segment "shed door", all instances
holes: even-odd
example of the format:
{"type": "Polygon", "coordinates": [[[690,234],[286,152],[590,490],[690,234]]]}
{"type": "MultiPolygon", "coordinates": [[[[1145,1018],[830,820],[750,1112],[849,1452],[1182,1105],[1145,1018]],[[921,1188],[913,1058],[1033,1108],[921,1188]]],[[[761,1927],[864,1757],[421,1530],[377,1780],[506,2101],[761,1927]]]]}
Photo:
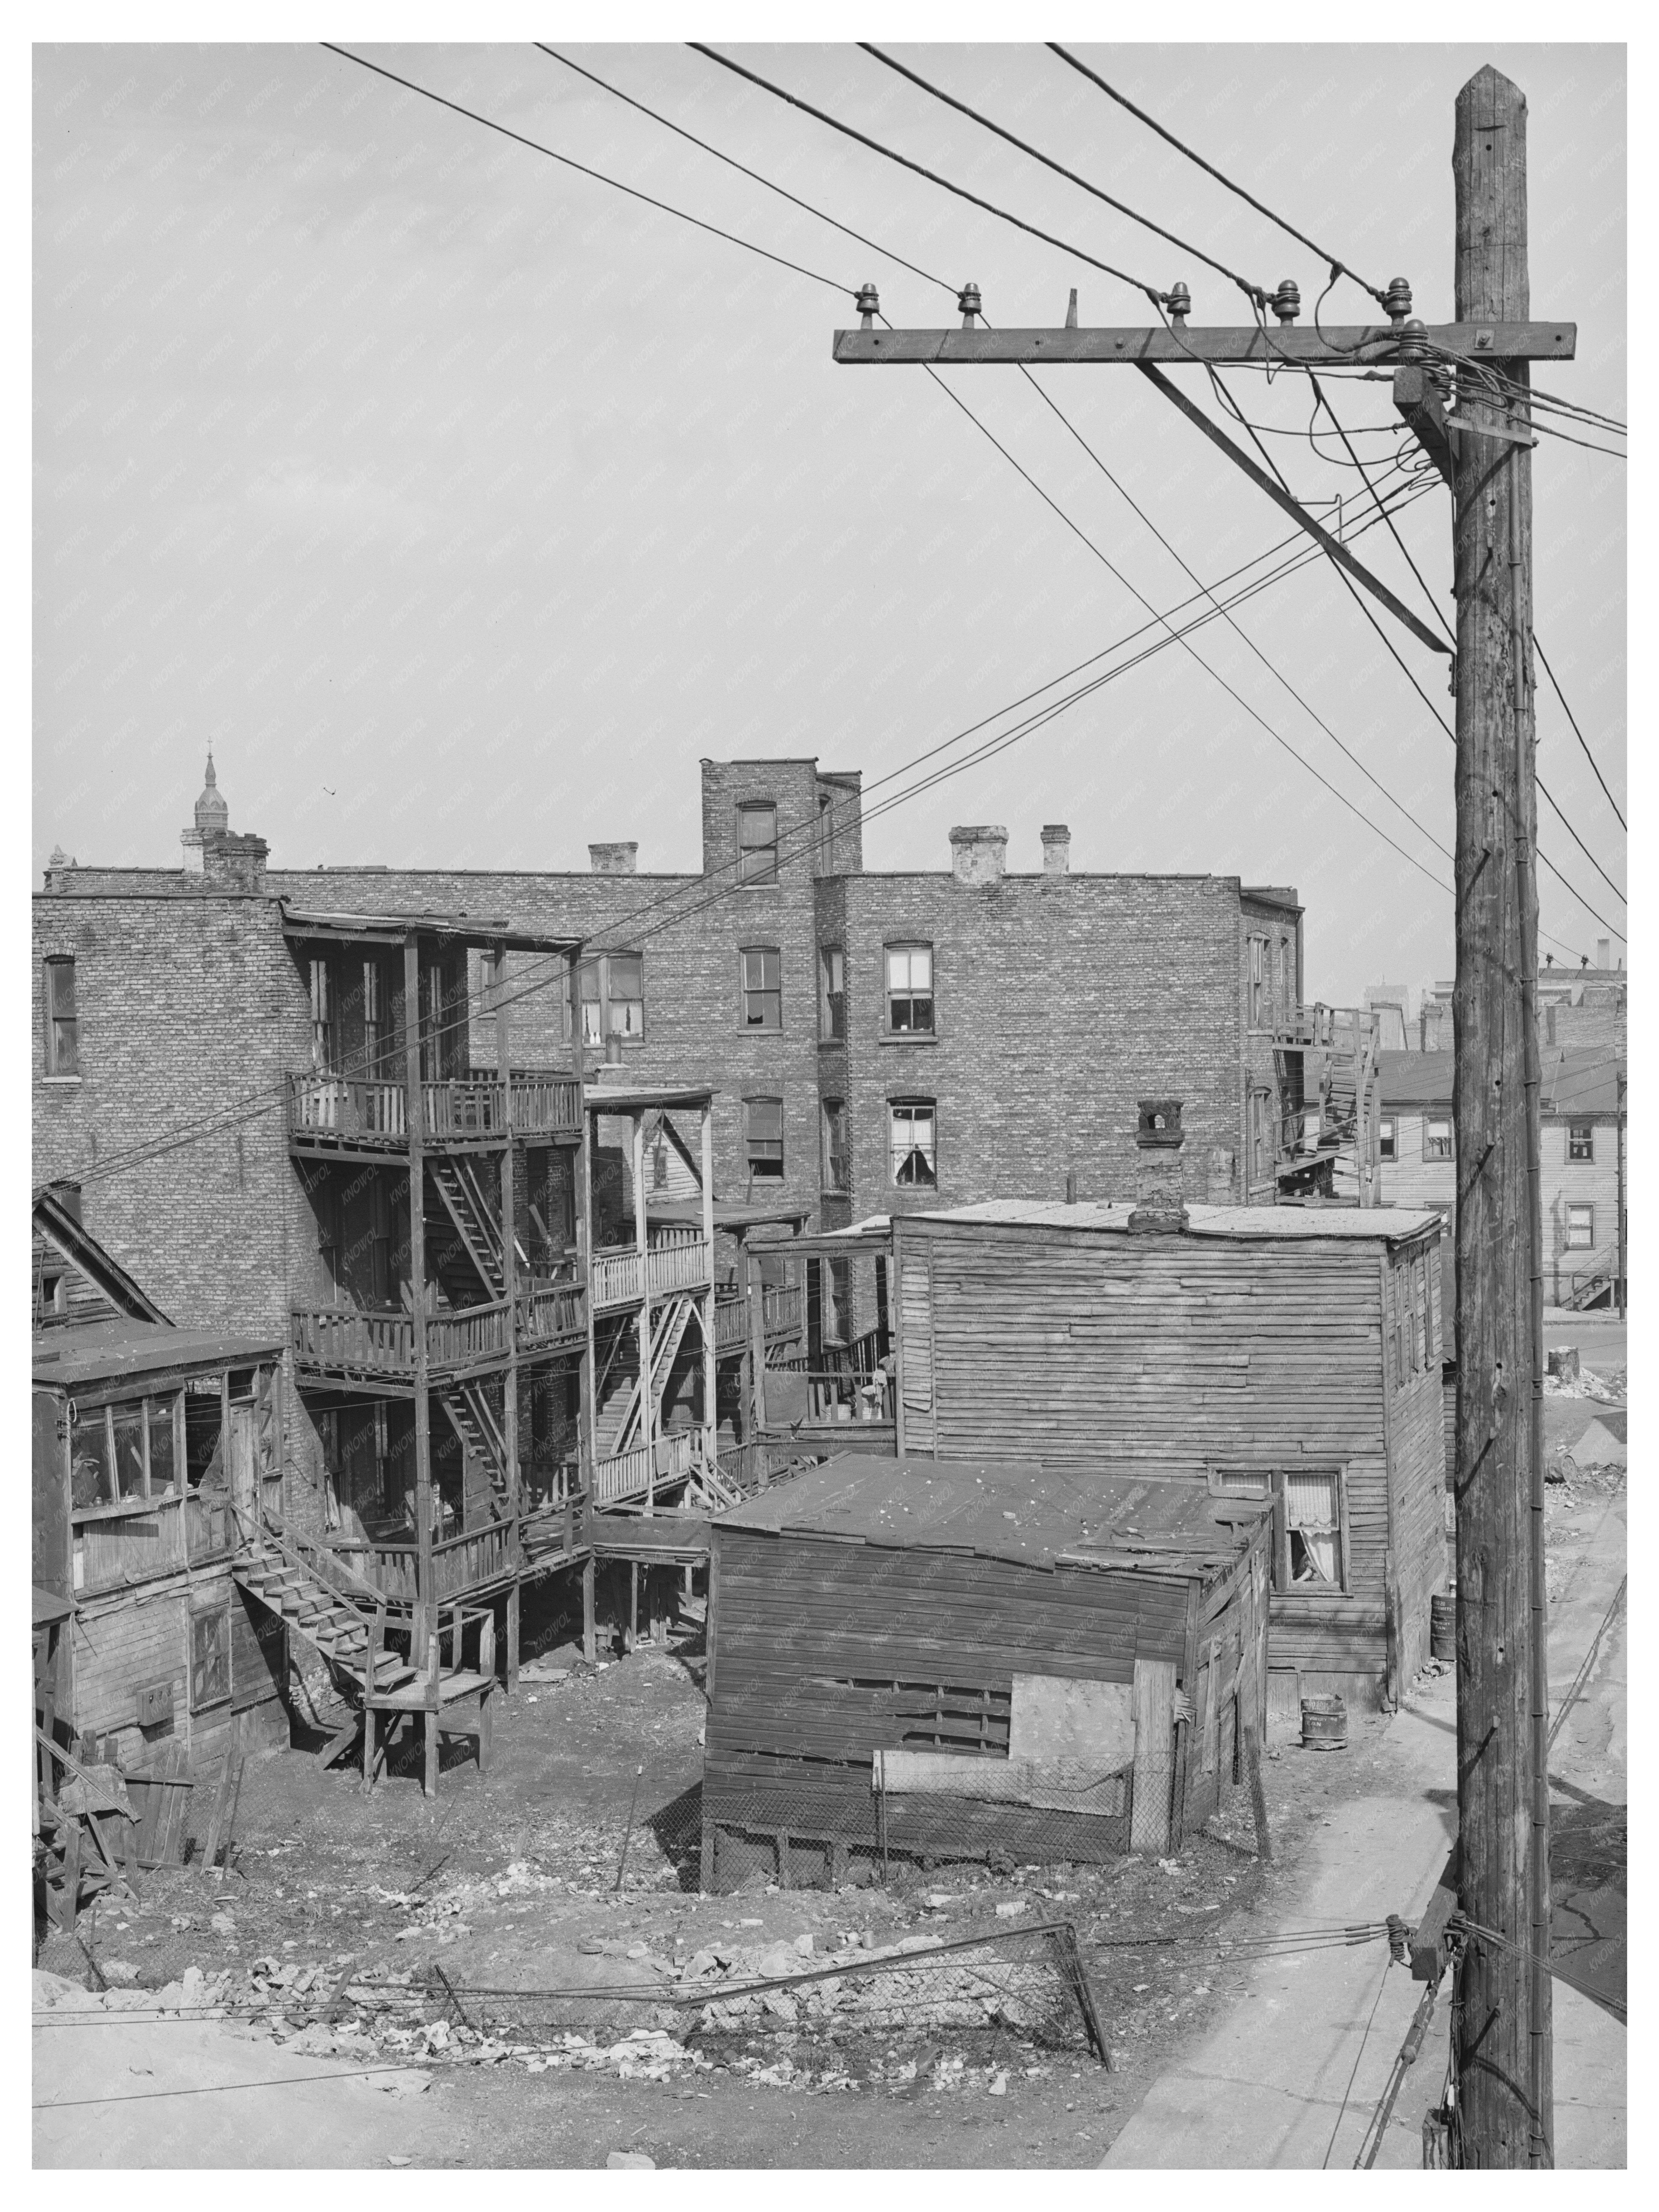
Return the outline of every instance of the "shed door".
{"type": "Polygon", "coordinates": [[[252,1404],[233,1404],[229,1409],[229,1478],[231,1498],[238,1509],[251,1518],[257,1516],[259,1504],[256,1493],[256,1407],[252,1404]]]}
{"type": "Polygon", "coordinates": [[[937,1452],[931,1262],[926,1253],[907,1249],[902,1260],[900,1291],[902,1384],[903,1449],[937,1452]]]}

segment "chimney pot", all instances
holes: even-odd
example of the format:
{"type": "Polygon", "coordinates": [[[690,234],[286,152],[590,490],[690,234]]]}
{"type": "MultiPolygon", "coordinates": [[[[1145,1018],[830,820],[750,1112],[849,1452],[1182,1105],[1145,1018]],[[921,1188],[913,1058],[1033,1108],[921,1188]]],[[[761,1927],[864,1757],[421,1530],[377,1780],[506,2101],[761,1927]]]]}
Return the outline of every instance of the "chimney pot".
{"type": "Polygon", "coordinates": [[[1607,969],[1612,966],[1610,939],[1602,938],[1596,940],[1596,964],[1599,969],[1607,969]]]}
{"type": "Polygon", "coordinates": [[[999,884],[1004,877],[1008,831],[1000,825],[974,825],[952,828],[949,834],[952,852],[953,874],[957,884],[970,887],[999,884]]]}
{"type": "Polygon", "coordinates": [[[1054,876],[1064,875],[1069,872],[1070,834],[1068,826],[1061,824],[1048,824],[1042,827],[1041,836],[1043,852],[1043,869],[1046,875],[1054,876]]]}
{"type": "Polygon", "coordinates": [[[637,841],[590,843],[588,847],[592,872],[598,875],[634,875],[636,872],[637,841]]]}
{"type": "Polygon", "coordinates": [[[1180,1231],[1187,1224],[1181,1152],[1184,1143],[1181,1099],[1162,1098],[1139,1101],[1138,1150],[1135,1206],[1127,1225],[1134,1232],[1180,1231]]]}

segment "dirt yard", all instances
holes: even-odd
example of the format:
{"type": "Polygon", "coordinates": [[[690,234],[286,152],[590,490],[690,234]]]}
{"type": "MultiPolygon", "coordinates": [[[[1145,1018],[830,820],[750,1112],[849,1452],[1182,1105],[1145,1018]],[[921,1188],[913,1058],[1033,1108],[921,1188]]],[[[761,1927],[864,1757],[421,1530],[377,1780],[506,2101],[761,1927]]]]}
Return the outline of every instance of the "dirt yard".
{"type": "MultiPolygon", "coordinates": [[[[488,1778],[458,1748],[428,1805],[409,1755],[366,1800],[357,1774],[295,1750],[249,1763],[232,1871],[210,1877],[176,1869],[146,1875],[140,1900],[106,1899],[82,1916],[78,1942],[53,1935],[37,1965],[133,2011],[120,2036],[149,2039],[138,2071],[164,2079],[170,2051],[207,2038],[240,2080],[282,2081],[258,2094],[293,2114],[291,2163],[309,2163],[310,2108],[331,2157],[382,2165],[595,2167],[617,2156],[665,2166],[1056,2166],[1096,2165],[1169,2057],[1241,1983],[1224,1941],[1294,1919],[1300,1856],[1340,1801],[1376,1790],[1383,1718],[1352,1713],[1345,1753],[1273,1745],[1262,1767],[1275,1860],[1258,1864],[1246,1790],[1173,1861],[1134,1856],[1104,1869],[937,1868],[879,1887],[780,1891],[758,1875],[732,1895],[699,1896],[696,1802],[703,1719],[701,1644],[692,1641],[587,1669],[568,1646],[535,1661],[501,1714],[488,1778]],[[854,2038],[816,2033],[804,1994],[797,2019],[756,2006],[719,2035],[696,2033],[696,2007],[670,2015],[610,2002],[585,2029],[580,2002],[538,2027],[530,1991],[719,1984],[1062,1918],[1073,1922],[1115,2063],[1108,2071],[1081,2047],[1047,2048],[1005,2021],[972,2027],[916,2020],[854,2038]],[[323,2125],[321,2078],[374,2067],[398,2094],[356,2131],[323,2125]],[[313,2087],[288,2070],[302,2059],[319,2079],[313,2087]]],[[[134,2096],[129,2067],[115,2080],[95,2038],[36,2033],[35,2102],[60,2101],[40,2163],[97,2163],[111,2108],[69,2100],[134,2096]]],[[[1553,1580],[1582,1548],[1618,1474],[1573,1470],[1548,1495],[1553,1580]]],[[[158,2098],[155,2130],[122,2135],[127,2163],[177,2163],[181,2140],[178,2103],[158,2098]]],[[[1554,1444],[1608,1409],[1585,1398],[1551,1401],[1554,1444]]],[[[268,2130],[256,2161],[282,2163],[268,2130]]]]}

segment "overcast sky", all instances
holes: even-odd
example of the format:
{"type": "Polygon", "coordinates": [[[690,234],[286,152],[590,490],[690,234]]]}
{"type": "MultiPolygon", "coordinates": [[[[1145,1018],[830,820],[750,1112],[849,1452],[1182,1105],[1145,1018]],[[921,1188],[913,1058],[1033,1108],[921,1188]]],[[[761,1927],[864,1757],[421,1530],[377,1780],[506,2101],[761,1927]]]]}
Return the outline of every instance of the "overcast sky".
{"type": "MultiPolygon", "coordinates": [[[[945,380],[1125,580],[1115,577],[921,369],[836,368],[830,343],[851,301],[537,155],[316,46],[36,48],[34,866],[58,843],[82,861],[173,866],[210,743],[234,825],[266,836],[273,863],[586,868],[587,840],[637,838],[641,869],[696,868],[699,757],[805,753],[875,781],[1123,638],[1194,586],[1018,370],[957,369],[945,380]]],[[[1040,866],[1039,825],[1068,821],[1077,869],[1208,872],[1297,886],[1307,906],[1310,994],[1346,1001],[1368,981],[1449,975],[1452,902],[1368,824],[1450,882],[1452,747],[1327,563],[1317,560],[1239,611],[1250,645],[1219,622],[1158,653],[1003,752],[870,823],[867,866],[945,867],[952,823],[1003,822],[1012,868],[1040,866]],[[1407,812],[1346,759],[1316,714],[1407,812]]],[[[1533,313],[1579,325],[1578,357],[1538,380],[1625,417],[1626,82],[1618,47],[1085,47],[1100,72],[1372,283],[1405,275],[1428,320],[1451,317],[1453,99],[1489,59],[1528,97],[1533,313]]],[[[586,67],[876,242],[856,244],[529,46],[364,48],[381,64],[849,289],[871,277],[897,325],[957,321],[947,295],[890,257],[979,288],[994,325],[1059,325],[1074,284],[1084,323],[1145,324],[1146,301],[1123,284],[898,169],[678,46],[568,48],[586,67]]],[[[911,65],[1253,280],[1296,279],[1310,311],[1323,265],[1036,44],[896,48],[911,65]]],[[[749,66],[1138,279],[1190,286],[1194,324],[1242,319],[1231,284],[846,46],[733,49],[749,66]]],[[[1535,455],[1536,630],[1608,782],[1624,804],[1626,604],[1623,464],[1549,439],[1535,455]]],[[[1042,387],[1183,560],[1211,582],[1286,537],[1285,519],[1131,369],[1047,371],[1042,387]]],[[[1364,504],[1358,477],[1309,441],[1306,380],[1235,372],[1229,386],[1301,497],[1364,504]]],[[[1540,769],[1584,842],[1622,885],[1622,833],[1548,688],[1539,693],[1540,769]]],[[[1374,473],[1404,453],[1386,383],[1337,383],[1332,396],[1374,473]]],[[[1449,495],[1431,489],[1398,525],[1430,592],[1449,616],[1449,495]]],[[[1540,911],[1559,958],[1609,933],[1545,870],[1540,911]]],[[[1613,924],[1625,910],[1546,806],[1542,849],[1613,924]]],[[[1447,720],[1446,665],[1382,616],[1401,657],[1447,720]]],[[[1420,614],[1429,602],[1384,530],[1362,554],[1420,614]]],[[[1364,320],[1365,296],[1340,283],[1322,319],[1364,320]]]]}

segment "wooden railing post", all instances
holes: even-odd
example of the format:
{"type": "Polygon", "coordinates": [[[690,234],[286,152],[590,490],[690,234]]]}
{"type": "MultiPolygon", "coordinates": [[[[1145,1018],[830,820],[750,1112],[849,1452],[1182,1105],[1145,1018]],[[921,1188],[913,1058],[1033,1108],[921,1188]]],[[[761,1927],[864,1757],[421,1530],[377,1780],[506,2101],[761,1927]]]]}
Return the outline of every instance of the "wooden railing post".
{"type": "Polygon", "coordinates": [[[424,1146],[426,1103],[421,1072],[421,1011],[418,937],[412,933],[404,940],[404,988],[410,1251],[416,1463],[416,1572],[410,1661],[419,1673],[427,1666],[431,1602],[433,1521],[424,1232],[424,1146]]]}

